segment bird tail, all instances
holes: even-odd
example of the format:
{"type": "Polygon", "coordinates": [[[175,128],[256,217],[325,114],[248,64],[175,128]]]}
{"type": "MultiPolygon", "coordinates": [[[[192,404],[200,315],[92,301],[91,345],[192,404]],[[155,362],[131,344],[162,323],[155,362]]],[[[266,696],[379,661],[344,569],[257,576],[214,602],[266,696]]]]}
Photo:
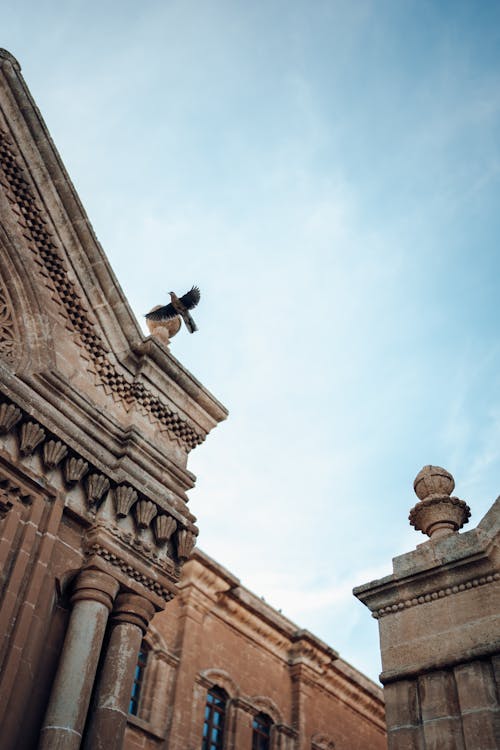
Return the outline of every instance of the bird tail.
{"type": "Polygon", "coordinates": [[[198,329],[192,317],[189,312],[186,311],[186,312],[183,316],[184,321],[187,328],[190,333],[193,333],[198,330],[198,329]]]}

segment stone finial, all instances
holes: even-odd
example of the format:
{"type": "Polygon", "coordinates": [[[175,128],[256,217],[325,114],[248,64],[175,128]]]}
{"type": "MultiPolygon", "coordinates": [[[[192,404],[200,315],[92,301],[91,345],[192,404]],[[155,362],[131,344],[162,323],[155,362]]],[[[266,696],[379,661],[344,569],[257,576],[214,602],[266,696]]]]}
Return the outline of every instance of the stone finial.
{"type": "Polygon", "coordinates": [[[417,475],[414,481],[414,490],[420,501],[411,510],[409,516],[410,524],[430,537],[437,538],[448,535],[459,530],[468,522],[470,515],[470,507],[462,500],[451,496],[455,486],[454,477],[442,467],[427,465],[417,475]]]}
{"type": "MultiPolygon", "coordinates": [[[[175,317],[165,321],[154,321],[146,319],[146,324],[151,334],[168,346],[171,338],[177,334],[181,326],[181,320],[179,316],[175,317]]],[[[152,308],[151,313],[162,306],[158,305],[152,308]]]]}

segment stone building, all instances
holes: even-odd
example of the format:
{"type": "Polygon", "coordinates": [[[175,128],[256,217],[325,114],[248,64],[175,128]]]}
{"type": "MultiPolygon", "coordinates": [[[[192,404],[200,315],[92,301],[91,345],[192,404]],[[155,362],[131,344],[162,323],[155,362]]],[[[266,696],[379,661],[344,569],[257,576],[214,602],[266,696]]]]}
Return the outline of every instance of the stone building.
{"type": "Polygon", "coordinates": [[[113,274],[20,73],[19,65],[9,53],[0,51],[0,509],[3,517],[0,544],[2,591],[0,610],[0,713],[2,750],[40,748],[121,748],[125,729],[132,679],[142,638],[154,613],[162,610],[175,593],[182,562],[190,555],[196,539],[195,519],[187,506],[187,493],[195,481],[187,466],[188,455],[227,414],[223,406],[154,338],[144,338],[113,274]]]}
{"type": "Polygon", "coordinates": [[[500,739],[500,497],[474,530],[458,533],[471,513],[465,502],[451,495],[455,485],[453,477],[441,467],[426,466],[416,477],[414,487],[419,500],[410,513],[411,524],[431,538],[415,550],[394,559],[392,575],[356,588],[354,594],[368,606],[379,625],[383,672],[380,677],[384,687],[389,749],[397,750],[499,750],[500,739]]]}
{"type": "Polygon", "coordinates": [[[216,734],[224,720],[224,747],[295,750],[337,748],[384,747],[383,714],[380,690],[307,632],[300,630],[244,589],[234,577],[203,554],[197,552],[178,587],[182,567],[195,546],[197,528],[186,497],[195,480],[187,467],[188,455],[227,414],[225,408],[169,353],[168,335],[144,338],[97,240],[15,60],[7,51],[0,50],[0,629],[0,741],[2,750],[113,750],[141,746],[191,750],[201,747],[207,699],[211,732],[216,734]]]}
{"type": "Polygon", "coordinates": [[[306,630],[302,630],[241,585],[237,578],[205,554],[197,550],[184,567],[179,594],[163,613],[156,615],[144,640],[134,687],[125,745],[126,750],[159,748],[165,740],[169,750],[268,750],[381,750],[386,747],[384,709],[381,689],[340,658],[336,652],[306,630]],[[212,736],[213,744],[202,741],[212,736]]]}

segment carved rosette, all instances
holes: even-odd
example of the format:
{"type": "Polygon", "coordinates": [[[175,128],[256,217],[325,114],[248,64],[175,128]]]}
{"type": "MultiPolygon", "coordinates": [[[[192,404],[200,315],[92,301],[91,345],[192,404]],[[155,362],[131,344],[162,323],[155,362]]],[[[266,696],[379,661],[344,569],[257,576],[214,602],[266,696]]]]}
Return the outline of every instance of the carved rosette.
{"type": "Polygon", "coordinates": [[[195,546],[196,542],[196,536],[190,531],[184,529],[177,532],[177,554],[180,560],[187,560],[190,556],[195,546]]]}
{"type": "Polygon", "coordinates": [[[161,514],[154,519],[153,525],[156,541],[161,544],[162,544],[168,541],[177,528],[177,523],[175,519],[169,515],[161,514]]]}
{"type": "Polygon", "coordinates": [[[43,444],[43,460],[47,469],[55,469],[58,465],[67,454],[68,450],[67,446],[62,442],[55,440],[49,440],[43,444]]]}
{"type": "Polygon", "coordinates": [[[116,512],[118,517],[126,517],[128,514],[132,505],[138,500],[138,492],[129,486],[122,485],[115,488],[113,494],[116,512]]]}
{"type": "Polygon", "coordinates": [[[105,494],[110,488],[110,483],[107,477],[101,474],[90,474],[86,481],[87,499],[90,506],[98,506],[103,499],[105,494]]]}
{"type": "Polygon", "coordinates": [[[452,475],[443,468],[429,465],[424,467],[415,478],[414,489],[420,501],[411,510],[409,516],[410,524],[416,529],[432,538],[439,538],[460,530],[468,521],[470,517],[470,507],[462,500],[451,496],[455,483],[452,475]]]}
{"type": "Polygon", "coordinates": [[[8,433],[20,420],[22,416],[22,411],[13,404],[2,403],[0,406],[0,433],[3,434],[8,433]]]}
{"type": "Polygon", "coordinates": [[[70,457],[65,461],[64,468],[64,476],[66,483],[71,484],[79,482],[85,475],[88,472],[89,466],[88,462],[80,458],[70,457]]]}
{"type": "Polygon", "coordinates": [[[34,422],[27,422],[22,424],[20,434],[20,451],[22,455],[31,455],[39,444],[44,440],[46,434],[44,429],[41,426],[34,422]]]}
{"type": "Polygon", "coordinates": [[[0,358],[8,365],[14,368],[19,362],[21,351],[20,339],[14,318],[12,306],[5,287],[0,284],[0,358]]]}
{"type": "Polygon", "coordinates": [[[157,514],[158,511],[156,506],[153,502],[146,500],[140,500],[135,506],[135,516],[138,527],[143,529],[148,527],[152,520],[157,514]]]}

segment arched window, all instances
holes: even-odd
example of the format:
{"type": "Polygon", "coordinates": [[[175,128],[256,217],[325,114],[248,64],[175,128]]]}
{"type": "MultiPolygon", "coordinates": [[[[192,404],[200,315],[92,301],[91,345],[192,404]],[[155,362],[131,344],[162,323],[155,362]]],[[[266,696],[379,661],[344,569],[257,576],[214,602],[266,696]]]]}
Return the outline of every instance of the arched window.
{"type": "Polygon", "coordinates": [[[138,660],[135,668],[134,677],[129,705],[129,713],[136,716],[138,715],[142,688],[144,684],[144,678],[148,660],[149,647],[145,641],[143,641],[138,655],[138,660]]]}
{"type": "Polygon", "coordinates": [[[267,714],[260,713],[255,716],[253,721],[252,750],[270,750],[271,745],[270,743],[272,720],[267,714]]]}
{"type": "Polygon", "coordinates": [[[205,709],[202,744],[202,750],[222,750],[223,746],[224,732],[224,723],[226,710],[227,694],[224,690],[216,686],[208,690],[205,709]]]}

